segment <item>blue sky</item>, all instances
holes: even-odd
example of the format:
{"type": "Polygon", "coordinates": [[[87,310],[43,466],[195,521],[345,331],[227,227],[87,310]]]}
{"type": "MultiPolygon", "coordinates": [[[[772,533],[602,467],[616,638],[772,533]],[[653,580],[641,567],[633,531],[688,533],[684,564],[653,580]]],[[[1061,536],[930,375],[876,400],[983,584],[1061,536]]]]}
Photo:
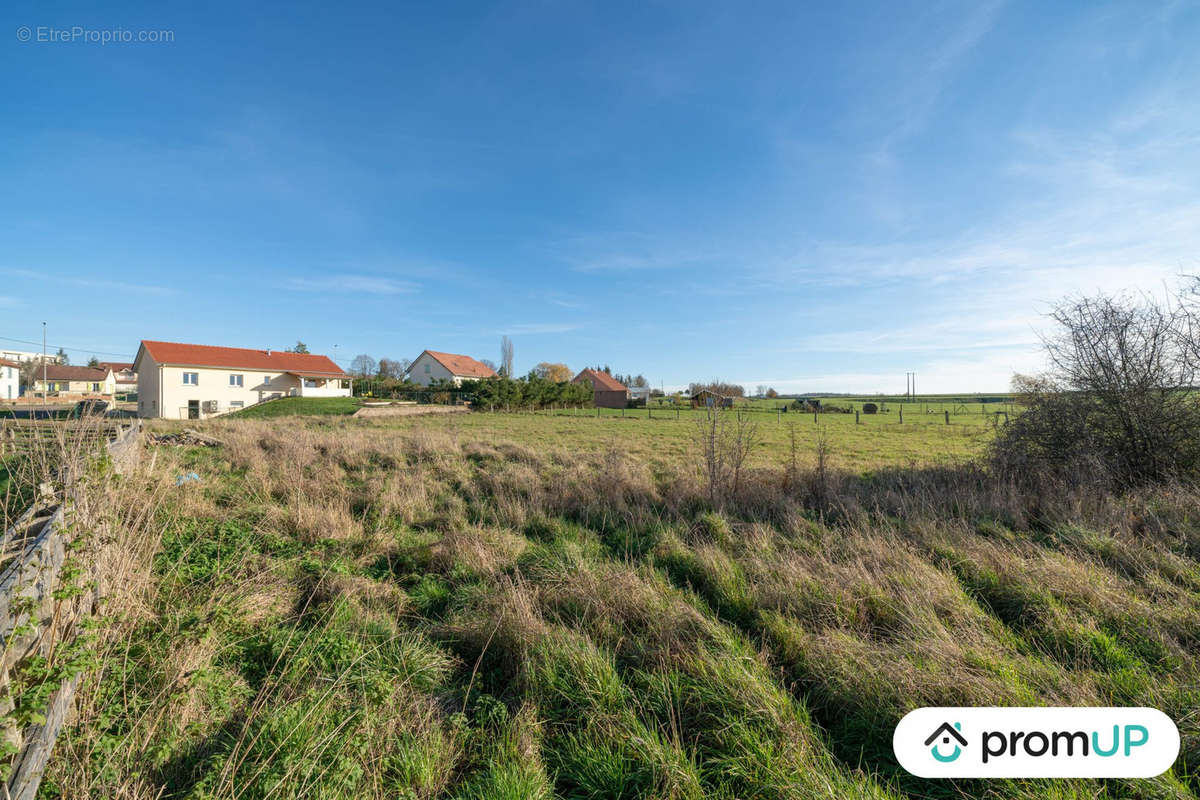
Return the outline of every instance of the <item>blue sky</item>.
{"type": "Polygon", "coordinates": [[[1003,391],[1012,373],[1039,368],[1037,338],[1048,303],[1070,292],[1152,290],[1200,266],[1200,5],[1140,1],[1110,5],[1031,2],[732,3],[606,2],[353,4],[17,3],[5,6],[0,98],[0,347],[41,340],[41,321],[78,362],[91,353],[132,355],[140,338],[278,349],[302,338],[314,352],[414,358],[425,347],[496,359],[501,335],[511,335],[520,372],[543,360],[641,373],[668,387],[711,376],[790,391],[904,391],[904,372],[916,371],[921,391],[1003,391]],[[171,31],[174,41],[107,43],[87,40],[110,30],[171,31]],[[45,41],[74,25],[86,31],[76,41],[45,41]]]}

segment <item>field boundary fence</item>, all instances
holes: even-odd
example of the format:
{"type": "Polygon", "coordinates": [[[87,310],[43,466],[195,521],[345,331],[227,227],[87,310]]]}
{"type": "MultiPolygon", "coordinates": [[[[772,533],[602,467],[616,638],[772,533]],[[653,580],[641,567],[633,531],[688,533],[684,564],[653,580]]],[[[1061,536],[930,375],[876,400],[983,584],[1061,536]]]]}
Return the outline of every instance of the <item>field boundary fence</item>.
{"type": "MultiPolygon", "coordinates": [[[[57,493],[45,491],[4,533],[0,545],[0,714],[4,715],[2,741],[13,755],[5,786],[7,799],[33,800],[60,730],[72,712],[74,697],[82,672],[67,673],[50,692],[45,708],[21,729],[10,716],[15,707],[11,691],[14,673],[35,658],[49,662],[70,645],[84,620],[93,615],[100,597],[100,583],[85,564],[80,575],[68,575],[66,567],[75,535],[73,513],[80,491],[71,479],[77,465],[64,465],[59,469],[66,485],[57,493]]],[[[142,422],[138,421],[116,427],[85,420],[78,422],[76,433],[89,445],[78,450],[81,456],[106,455],[118,474],[130,469],[141,453],[142,422]]],[[[61,437],[68,428],[68,421],[57,421],[61,437]]]]}

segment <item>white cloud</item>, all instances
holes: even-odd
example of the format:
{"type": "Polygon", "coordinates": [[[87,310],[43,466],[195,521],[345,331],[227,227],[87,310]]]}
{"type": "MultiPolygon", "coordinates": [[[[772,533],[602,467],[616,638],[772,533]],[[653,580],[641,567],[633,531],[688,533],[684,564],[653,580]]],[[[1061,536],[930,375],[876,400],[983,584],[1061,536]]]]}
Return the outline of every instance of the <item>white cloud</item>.
{"type": "Polygon", "coordinates": [[[566,323],[521,323],[510,325],[496,332],[500,335],[535,335],[567,333],[579,329],[581,325],[566,323]]]}
{"type": "Polygon", "coordinates": [[[380,294],[392,295],[416,292],[417,288],[415,284],[390,278],[365,275],[343,274],[317,278],[291,278],[285,284],[286,288],[298,291],[380,294]]]}
{"type": "Polygon", "coordinates": [[[104,290],[136,294],[165,296],[175,294],[177,289],[149,284],[112,280],[104,278],[65,275],[55,270],[38,271],[25,269],[5,269],[3,273],[16,277],[40,281],[51,281],[56,284],[74,286],[79,288],[104,290]]]}

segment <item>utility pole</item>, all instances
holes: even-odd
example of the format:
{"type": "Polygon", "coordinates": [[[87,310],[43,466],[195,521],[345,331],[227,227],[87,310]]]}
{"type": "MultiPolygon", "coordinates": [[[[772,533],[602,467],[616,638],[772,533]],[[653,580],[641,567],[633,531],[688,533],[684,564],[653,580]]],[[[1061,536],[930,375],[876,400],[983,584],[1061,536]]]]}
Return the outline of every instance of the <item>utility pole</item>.
{"type": "Polygon", "coordinates": [[[43,367],[43,406],[45,406],[47,402],[48,391],[47,376],[47,364],[46,360],[47,356],[46,335],[46,322],[43,320],[43,357],[42,361],[43,367]]]}

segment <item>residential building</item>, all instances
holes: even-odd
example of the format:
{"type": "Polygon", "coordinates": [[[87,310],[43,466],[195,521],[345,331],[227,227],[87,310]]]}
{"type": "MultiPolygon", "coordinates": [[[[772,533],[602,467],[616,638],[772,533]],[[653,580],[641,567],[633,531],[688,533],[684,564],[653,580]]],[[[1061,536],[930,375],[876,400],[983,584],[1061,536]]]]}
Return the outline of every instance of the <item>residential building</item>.
{"type": "Polygon", "coordinates": [[[347,397],[351,395],[350,377],[327,356],[279,351],[236,348],[142,340],[132,367],[137,374],[138,416],[151,418],[196,419],[227,413],[267,400],[287,396],[312,397],[347,397]]]}
{"type": "Polygon", "coordinates": [[[12,400],[18,398],[20,394],[19,377],[20,364],[16,361],[7,359],[0,359],[0,400],[12,400]]]}
{"type": "Polygon", "coordinates": [[[594,394],[594,403],[597,407],[608,408],[625,408],[629,399],[629,389],[606,372],[589,368],[585,368],[571,382],[578,384],[587,384],[592,386],[594,394]]]}
{"type": "MultiPolygon", "coordinates": [[[[43,357],[41,352],[8,350],[0,349],[0,359],[20,362],[41,361],[43,357]]],[[[62,358],[54,353],[46,353],[46,360],[51,363],[59,363],[62,358]]]]}
{"type": "Polygon", "coordinates": [[[465,355],[453,354],[435,351],[425,350],[410,365],[408,376],[412,382],[427,386],[438,380],[451,381],[457,386],[466,380],[497,377],[496,371],[475,359],[465,355]]]}
{"type": "Polygon", "coordinates": [[[84,396],[104,396],[111,397],[115,392],[115,379],[111,370],[81,366],[72,366],[56,364],[44,364],[33,370],[33,390],[35,394],[79,395],[84,396]]]}
{"type": "Polygon", "coordinates": [[[137,375],[131,363],[117,362],[99,362],[98,367],[112,369],[116,383],[116,390],[118,394],[131,394],[137,392],[137,375]]]}

